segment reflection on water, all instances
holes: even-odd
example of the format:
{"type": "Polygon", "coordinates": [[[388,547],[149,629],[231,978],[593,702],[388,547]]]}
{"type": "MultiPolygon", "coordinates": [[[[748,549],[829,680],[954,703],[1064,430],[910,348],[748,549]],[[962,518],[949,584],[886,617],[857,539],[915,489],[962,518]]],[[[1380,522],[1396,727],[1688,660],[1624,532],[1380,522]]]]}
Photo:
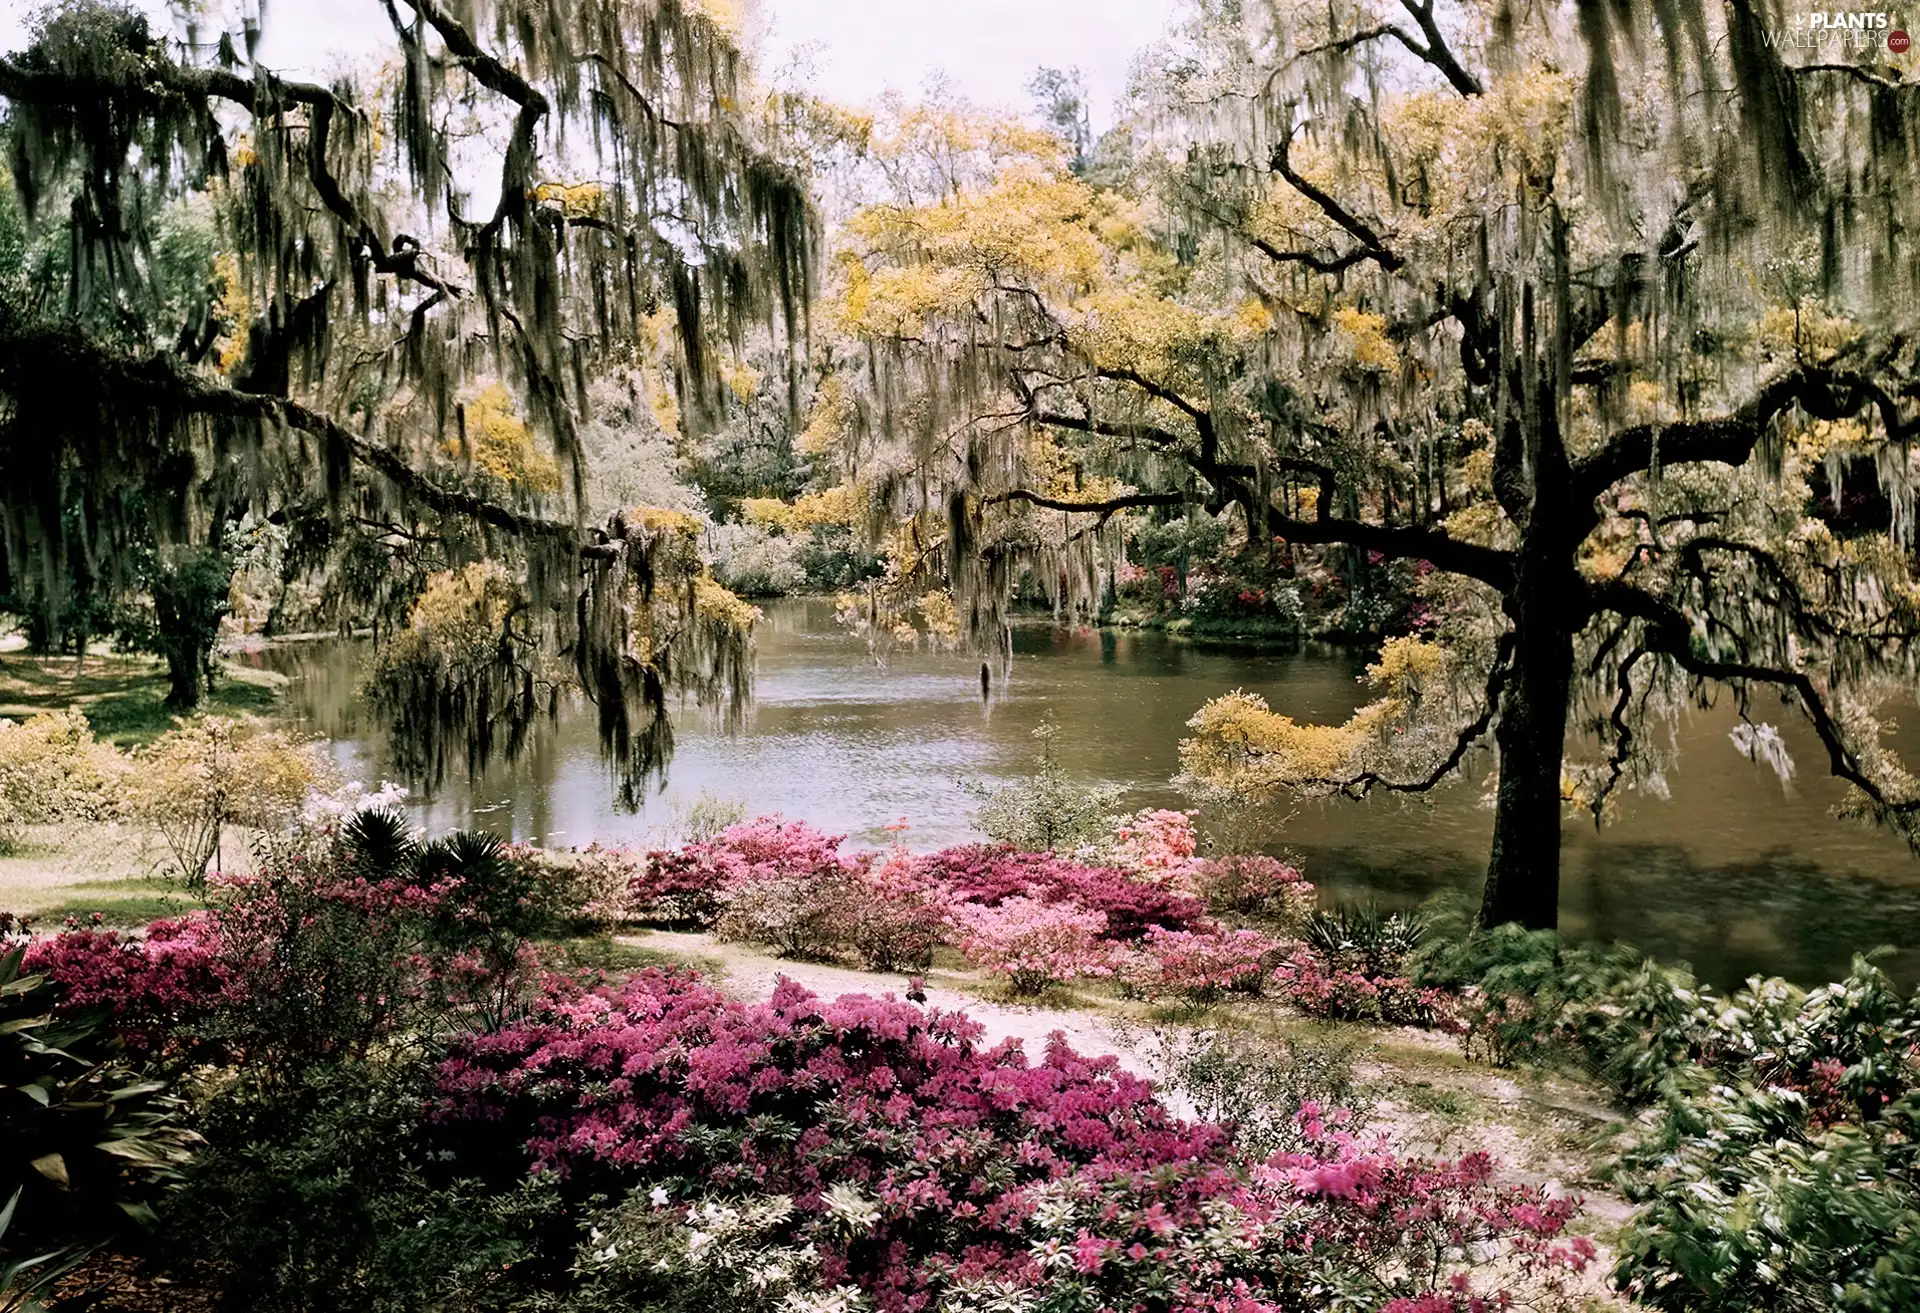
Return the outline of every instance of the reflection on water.
{"type": "MultiPolygon", "coordinates": [[[[454,779],[417,807],[417,820],[435,830],[470,825],[558,846],[644,838],[705,791],[745,802],[752,812],[779,811],[878,845],[888,823],[905,816],[917,848],[974,838],[961,779],[1002,781],[1030,768],[1033,730],[1049,712],[1062,724],[1061,761],[1076,775],[1128,784],[1137,805],[1178,805],[1168,784],[1185,721],[1206,698],[1244,687],[1297,719],[1342,720],[1361,699],[1363,658],[1345,652],[1248,651],[1186,643],[1162,635],[1032,627],[1016,631],[1013,678],[990,705],[981,703],[977,660],[909,652],[877,667],[860,643],[836,629],[829,604],[796,600],[771,605],[759,641],[757,704],[746,732],[729,737],[687,711],[666,788],[634,816],[615,810],[588,713],[565,716],[517,763],[496,765],[476,780],[454,779]]],[[[1920,866],[1899,841],[1830,818],[1841,789],[1816,771],[1823,758],[1808,734],[1782,726],[1802,773],[1791,792],[1730,747],[1731,709],[1696,713],[1680,731],[1682,758],[1669,801],[1635,797],[1603,832],[1569,819],[1562,907],[1566,929],[1691,961],[1705,978],[1724,983],[1761,971],[1812,981],[1843,971],[1855,949],[1889,943],[1900,950],[1890,965],[1907,981],[1920,977],[1920,866]]],[[[1337,895],[1413,902],[1441,889],[1478,886],[1491,827],[1481,779],[1446,785],[1423,804],[1384,799],[1303,806],[1273,840],[1304,857],[1310,877],[1337,895]]],[[[359,645],[340,643],[281,648],[250,658],[296,676],[289,710],[335,741],[342,760],[360,779],[378,779],[387,764],[377,728],[355,703],[359,645]]]]}

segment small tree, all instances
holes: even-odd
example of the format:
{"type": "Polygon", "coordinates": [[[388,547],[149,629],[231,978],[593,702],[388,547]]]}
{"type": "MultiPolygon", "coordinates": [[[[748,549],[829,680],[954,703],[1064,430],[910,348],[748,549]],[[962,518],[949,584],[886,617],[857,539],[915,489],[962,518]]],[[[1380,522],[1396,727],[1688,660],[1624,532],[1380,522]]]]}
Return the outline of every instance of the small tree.
{"type": "Polygon", "coordinates": [[[1041,746],[1036,772],[1018,781],[996,787],[973,781],[961,781],[962,787],[982,804],[971,819],[993,840],[1023,851],[1071,851],[1107,840],[1117,822],[1124,789],[1111,785],[1086,785],[1073,780],[1056,759],[1055,746],[1061,730],[1050,714],[1031,735],[1041,746]]]}
{"type": "Polygon", "coordinates": [[[180,878],[196,889],[204,884],[208,865],[219,861],[222,836],[229,825],[265,831],[282,831],[295,821],[314,787],[325,783],[330,772],[314,748],[249,722],[228,718],[202,717],[183,722],[140,754],[129,780],[133,812],[157,826],[174,858],[180,878]]]}

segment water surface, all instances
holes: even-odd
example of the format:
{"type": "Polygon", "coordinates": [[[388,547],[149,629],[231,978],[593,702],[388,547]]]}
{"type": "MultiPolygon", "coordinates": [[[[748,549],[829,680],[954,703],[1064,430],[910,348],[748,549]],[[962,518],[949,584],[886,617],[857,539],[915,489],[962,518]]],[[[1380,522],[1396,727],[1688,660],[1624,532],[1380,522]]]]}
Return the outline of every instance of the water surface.
{"type": "MultiPolygon", "coordinates": [[[[886,842],[886,825],[905,817],[915,848],[975,838],[963,779],[995,784],[1032,769],[1033,731],[1049,713],[1062,727],[1058,757],[1075,776],[1124,784],[1134,805],[1180,805],[1169,784],[1185,722],[1207,698],[1245,687],[1297,719],[1342,720],[1363,698],[1363,656],[1334,649],[1258,650],[1198,644],[1157,634],[1027,626],[1016,630],[1013,677],[983,704],[977,659],[921,653],[894,654],[883,666],[833,623],[830,604],[802,600],[772,604],[760,634],[756,707],[744,732],[728,736],[690,710],[681,718],[668,783],[634,815],[617,811],[587,712],[566,715],[522,758],[415,799],[418,822],[436,830],[470,825],[554,846],[641,839],[664,832],[702,792],[742,801],[754,812],[783,812],[870,844],[886,842]]],[[[1800,771],[1791,789],[1735,752],[1727,737],[1736,717],[1727,707],[1692,714],[1680,730],[1681,758],[1668,801],[1634,796],[1602,832],[1571,818],[1566,825],[1562,923],[1571,933],[1623,940],[1691,964],[1720,984],[1762,971],[1814,982],[1844,971],[1854,950],[1889,943],[1899,950],[1889,964],[1906,980],[1920,978],[1920,866],[1901,841],[1830,817],[1842,789],[1819,771],[1825,758],[1798,724],[1781,725],[1800,771]]],[[[1446,784],[1422,803],[1388,798],[1302,805],[1264,843],[1296,853],[1328,895],[1411,903],[1443,888],[1477,888],[1491,831],[1483,778],[1446,784]]],[[[288,710],[327,737],[358,778],[374,780],[388,769],[379,730],[354,697],[362,644],[330,643],[274,649],[251,658],[296,676],[288,710]]]]}

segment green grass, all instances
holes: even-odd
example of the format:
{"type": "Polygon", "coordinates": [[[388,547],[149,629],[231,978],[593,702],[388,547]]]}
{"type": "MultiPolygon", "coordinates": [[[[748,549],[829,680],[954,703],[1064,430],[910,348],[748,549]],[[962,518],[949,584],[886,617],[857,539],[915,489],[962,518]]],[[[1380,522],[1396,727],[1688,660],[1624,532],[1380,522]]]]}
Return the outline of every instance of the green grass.
{"type": "Polygon", "coordinates": [[[1407,1104],[1415,1109],[1453,1121],[1463,1120],[1476,1112],[1478,1104],[1474,1097],[1461,1090],[1441,1087],[1425,1080],[1415,1080],[1406,1085],[1401,1092],[1407,1104]]]}
{"type": "MultiPolygon", "coordinates": [[[[87,717],[97,737],[122,748],[144,745],[173,727],[175,713],[163,705],[167,690],[165,666],[158,658],[117,654],[90,654],[82,663],[71,657],[36,657],[18,653],[0,654],[0,717],[22,719],[40,712],[80,709],[87,717]]],[[[215,689],[203,699],[202,710],[219,715],[265,715],[274,710],[287,681],[283,675],[230,665],[217,677],[215,689]]]]}
{"type": "Polygon", "coordinates": [[[98,912],[104,925],[125,929],[138,929],[155,920],[180,916],[204,904],[185,895],[167,892],[159,881],[153,881],[148,892],[128,895],[98,896],[91,894],[37,909],[31,915],[37,927],[52,929],[70,918],[84,925],[98,912]]]}
{"type": "Polygon", "coordinates": [[[636,971],[652,967],[674,967],[691,968],[714,979],[723,979],[726,973],[725,963],[719,959],[698,954],[644,946],[624,936],[597,936],[551,941],[551,947],[558,949],[565,966],[574,969],[598,970],[613,973],[636,971]]]}

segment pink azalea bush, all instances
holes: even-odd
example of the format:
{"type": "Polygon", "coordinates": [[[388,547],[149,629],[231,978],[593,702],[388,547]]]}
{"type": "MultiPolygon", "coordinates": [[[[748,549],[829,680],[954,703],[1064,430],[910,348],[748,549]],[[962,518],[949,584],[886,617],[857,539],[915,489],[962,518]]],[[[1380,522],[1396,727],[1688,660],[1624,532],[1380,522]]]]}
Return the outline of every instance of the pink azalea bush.
{"type": "Polygon", "coordinates": [[[844,836],[827,835],[804,822],[788,822],[778,816],[758,818],[729,828],[713,839],[687,846],[684,852],[719,891],[721,910],[713,926],[719,938],[767,946],[788,957],[832,958],[843,945],[845,903],[852,873],[865,867],[871,857],[843,858],[839,851],[844,836]]]}
{"type": "Polygon", "coordinates": [[[1194,1003],[1211,1003],[1228,992],[1259,993],[1264,979],[1287,947],[1280,941],[1253,930],[1214,928],[1202,931],[1173,931],[1151,926],[1140,946],[1129,954],[1124,967],[1116,968],[1129,990],[1145,997],[1171,993],[1194,1003]]]}
{"type": "Polygon", "coordinates": [[[557,990],[521,1025],[460,1038],[438,1070],[438,1121],[451,1143],[521,1144],[528,1168],[554,1180],[566,1200],[648,1197],[670,1219],[704,1197],[791,1199],[780,1242],[812,1249],[822,1286],[854,1285],[883,1313],[921,1313],[967,1291],[1043,1292],[1051,1306],[1254,1313],[1327,1306],[1336,1296],[1363,1308],[1436,1296],[1502,1300],[1586,1263],[1592,1246],[1566,1232],[1576,1203],[1496,1181],[1484,1154],[1444,1163],[1402,1159],[1348,1134],[1311,1104],[1300,1109],[1300,1149],[1257,1164],[1237,1159],[1228,1127],[1181,1121],[1111,1059],[1083,1059],[1056,1036],[1036,1064],[1012,1040],[989,1047],[968,1019],[856,994],[827,1002],[786,981],[757,1006],[728,999],[690,974],[645,971],[616,991],[557,990]]]}
{"type": "Polygon", "coordinates": [[[1198,840],[1192,825],[1193,812],[1167,809],[1146,809],[1124,820],[1117,828],[1108,856],[1114,865],[1191,896],[1197,892],[1198,840]]]}
{"type": "Polygon", "coordinates": [[[1169,929],[1187,929],[1204,920],[1204,908],[1196,898],[1109,867],[1088,866],[1050,853],[1031,853],[990,845],[967,845],[944,849],[915,859],[923,876],[946,887],[955,902],[993,907],[1012,896],[1039,902],[1068,903],[1107,916],[1103,937],[1115,941],[1136,939],[1155,923],[1169,929]]]}
{"type": "Polygon", "coordinates": [[[869,971],[922,970],[930,963],[934,949],[949,932],[951,912],[947,890],[928,879],[920,867],[904,850],[896,850],[880,861],[851,869],[841,889],[840,935],[850,955],[869,971]]]}
{"type": "Polygon", "coordinates": [[[1373,1021],[1388,1024],[1429,1026],[1450,1024],[1451,1010],[1449,997],[1440,989],[1417,986],[1403,976],[1374,974],[1339,964],[1330,964],[1311,951],[1300,951],[1274,972],[1270,981],[1273,992],[1310,1015],[1328,1019],[1373,1021]]]}
{"type": "Polygon", "coordinates": [[[1263,913],[1287,926],[1301,926],[1315,908],[1315,889],[1294,866],[1269,856],[1250,854],[1209,858],[1198,863],[1194,876],[1197,891],[1211,910],[1244,914],[1263,913]]]}
{"type": "Polygon", "coordinates": [[[1014,994],[1038,995],[1051,985],[1111,974],[1111,949],[1101,938],[1107,926],[1106,914],[1069,903],[1045,903],[1013,895],[988,908],[974,904],[956,905],[952,916],[961,933],[960,949],[974,966],[1004,978],[1014,994]]]}

